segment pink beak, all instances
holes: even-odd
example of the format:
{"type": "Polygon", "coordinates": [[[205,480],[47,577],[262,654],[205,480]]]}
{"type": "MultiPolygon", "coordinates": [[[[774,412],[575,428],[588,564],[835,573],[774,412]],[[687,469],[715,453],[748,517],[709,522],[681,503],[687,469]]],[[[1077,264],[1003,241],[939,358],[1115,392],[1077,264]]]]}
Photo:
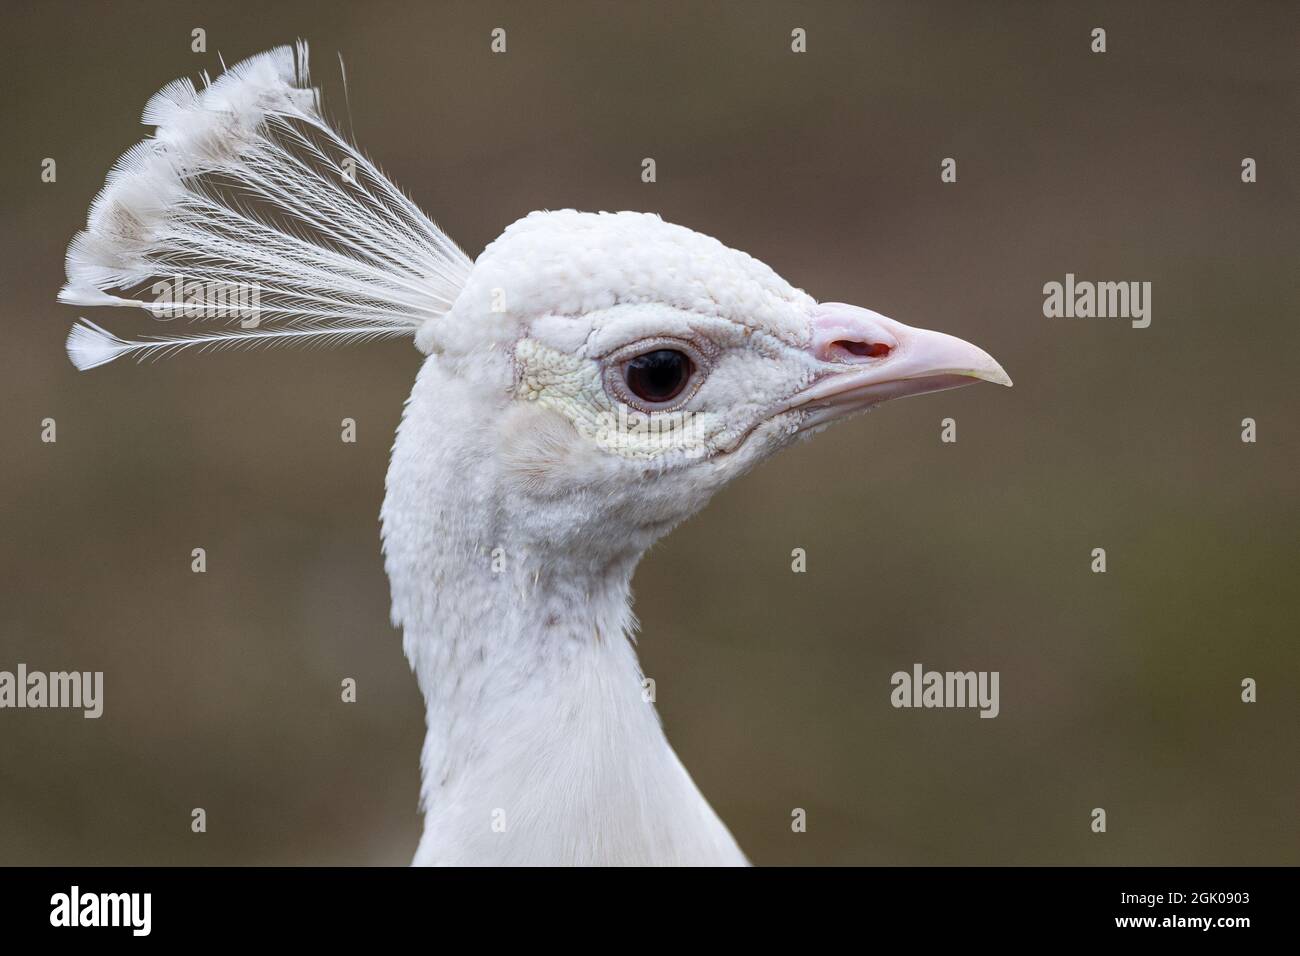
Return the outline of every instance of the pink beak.
{"type": "Polygon", "coordinates": [[[809,350],[823,366],[823,372],[812,385],[793,396],[786,408],[808,408],[812,415],[803,425],[808,428],[873,406],[891,399],[959,387],[980,380],[1011,387],[1011,378],[988,353],[966,341],[944,333],[910,327],[872,311],[840,303],[819,304],[812,323],[813,335],[809,350]]]}

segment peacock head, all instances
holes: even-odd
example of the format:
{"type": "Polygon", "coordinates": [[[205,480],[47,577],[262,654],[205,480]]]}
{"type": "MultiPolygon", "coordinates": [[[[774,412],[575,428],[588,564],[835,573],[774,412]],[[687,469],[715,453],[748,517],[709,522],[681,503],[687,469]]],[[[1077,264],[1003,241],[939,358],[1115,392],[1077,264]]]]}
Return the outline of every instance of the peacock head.
{"type": "Polygon", "coordinates": [[[158,130],[119,159],[68,252],[63,302],[85,306],[132,306],[168,321],[182,315],[208,328],[128,341],[86,319],[72,327],[66,349],[78,369],[94,368],[128,355],[139,360],[187,351],[298,343],[332,344],[411,335],[427,356],[394,449],[384,527],[390,548],[399,525],[425,535],[434,513],[463,513],[473,503],[481,523],[556,554],[621,552],[632,555],[703,505],[718,488],[774,451],[829,424],[886,400],[981,381],[1011,384],[991,356],[958,338],[906,326],[865,309],[817,302],[760,262],[699,233],[642,213],[536,212],[516,221],[473,262],[325,118],[309,76],[307,46],[301,43],[260,54],[196,85],[177,79],[149,101],[142,118],[158,130]],[[228,305],[231,289],[247,307],[232,318],[228,305]]]}
{"type": "Polygon", "coordinates": [[[786,282],[765,264],[710,237],[641,212],[587,213],[566,210],[533,213],[514,223],[479,256],[451,310],[421,327],[415,342],[450,374],[476,381],[497,400],[489,424],[502,467],[499,502],[517,533],[533,527],[536,537],[553,540],[559,527],[591,536],[611,527],[651,541],[702,506],[719,487],[772,453],[833,423],[888,400],[982,381],[1011,385],[1000,365],[980,348],[950,335],[907,326],[877,313],[845,304],[823,304],[786,282]]]}

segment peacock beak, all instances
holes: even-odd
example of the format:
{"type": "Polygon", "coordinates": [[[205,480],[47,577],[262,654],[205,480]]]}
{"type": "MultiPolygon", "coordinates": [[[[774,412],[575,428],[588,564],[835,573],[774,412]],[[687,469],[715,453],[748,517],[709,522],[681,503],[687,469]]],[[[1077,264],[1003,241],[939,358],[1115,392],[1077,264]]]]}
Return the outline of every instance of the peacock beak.
{"type": "Polygon", "coordinates": [[[810,411],[805,427],[820,424],[896,398],[955,388],[981,380],[1011,387],[1012,381],[996,360],[977,346],[948,334],[908,326],[869,310],[838,303],[820,304],[812,321],[813,333],[809,349],[823,370],[815,382],[792,397],[786,409],[803,408],[810,411]]]}

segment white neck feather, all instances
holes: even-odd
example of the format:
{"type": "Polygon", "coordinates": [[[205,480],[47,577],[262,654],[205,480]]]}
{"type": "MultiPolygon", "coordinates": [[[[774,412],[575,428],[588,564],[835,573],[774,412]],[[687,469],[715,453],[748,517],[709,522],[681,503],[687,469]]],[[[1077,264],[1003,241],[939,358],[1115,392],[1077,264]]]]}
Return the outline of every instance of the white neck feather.
{"type": "Polygon", "coordinates": [[[425,829],[415,864],[744,864],[746,859],[670,748],[652,704],[643,698],[642,679],[632,644],[629,582],[640,553],[600,557],[563,548],[531,556],[499,525],[497,456],[476,444],[484,433],[469,411],[492,399],[439,369],[433,357],[420,373],[395,444],[383,514],[386,564],[392,587],[394,621],[404,629],[404,646],[426,701],[427,734],[421,760],[425,829]]]}

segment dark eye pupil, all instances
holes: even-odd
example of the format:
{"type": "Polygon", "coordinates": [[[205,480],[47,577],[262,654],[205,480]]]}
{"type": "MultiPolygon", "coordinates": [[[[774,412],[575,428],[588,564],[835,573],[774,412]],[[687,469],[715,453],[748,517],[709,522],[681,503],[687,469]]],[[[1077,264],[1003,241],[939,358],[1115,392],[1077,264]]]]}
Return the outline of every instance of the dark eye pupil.
{"type": "Polygon", "coordinates": [[[625,373],[628,388],[638,397],[648,402],[660,403],[668,401],[677,396],[684,388],[690,377],[692,366],[690,358],[679,350],[661,349],[641,355],[627,362],[625,373]]]}

